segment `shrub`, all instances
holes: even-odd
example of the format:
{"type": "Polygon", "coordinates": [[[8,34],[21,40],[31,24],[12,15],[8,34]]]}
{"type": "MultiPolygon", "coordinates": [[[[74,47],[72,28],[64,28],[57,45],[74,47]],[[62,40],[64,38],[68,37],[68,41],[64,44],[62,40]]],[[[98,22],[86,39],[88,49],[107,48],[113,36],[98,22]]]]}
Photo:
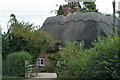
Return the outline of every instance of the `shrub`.
{"type": "Polygon", "coordinates": [[[8,73],[7,68],[7,61],[6,60],[2,60],[2,75],[8,75],[8,74],[7,71],[8,73]]]}
{"type": "Polygon", "coordinates": [[[81,46],[76,46],[76,43],[74,42],[69,42],[67,46],[62,49],[61,53],[56,55],[56,58],[58,59],[53,58],[57,64],[58,72],[58,76],[64,78],[89,78],[97,78],[101,79],[112,78],[120,79],[120,61],[119,56],[120,50],[119,52],[120,47],[119,42],[120,44],[120,36],[116,34],[114,34],[111,36],[107,35],[107,37],[102,38],[102,41],[99,37],[98,40],[93,43],[94,47],[89,49],[83,49],[83,46],[81,49],[81,46]]]}
{"type": "Polygon", "coordinates": [[[107,38],[103,38],[103,40],[102,40],[98,38],[98,42],[94,41],[96,42],[92,44],[95,46],[95,47],[89,50],[87,53],[91,55],[91,60],[90,60],[88,65],[86,69],[86,73],[85,73],[87,78],[99,78],[103,79],[110,78],[115,78],[120,79],[119,75],[120,73],[119,68],[120,70],[120,63],[118,55],[120,53],[119,48],[120,50],[119,41],[120,37],[116,34],[112,35],[114,36],[107,36],[107,38]]]}
{"type": "Polygon", "coordinates": [[[55,68],[51,66],[46,66],[44,67],[40,67],[38,71],[39,73],[44,72],[51,73],[55,72],[55,68]]]}
{"type": "Polygon", "coordinates": [[[80,73],[82,76],[82,71],[85,67],[88,61],[89,61],[89,57],[85,54],[83,53],[84,49],[82,45],[82,43],[76,42],[66,42],[66,47],[62,48],[62,51],[58,54],[53,54],[48,56],[52,59],[53,64],[54,64],[59,77],[62,78],[69,78],[67,77],[71,78],[74,78],[79,77],[80,73]]]}
{"type": "Polygon", "coordinates": [[[32,57],[29,53],[25,52],[15,52],[13,53],[8,55],[7,58],[7,65],[8,75],[13,76],[24,76],[25,74],[25,62],[27,59],[30,63],[32,61],[32,57]]]}

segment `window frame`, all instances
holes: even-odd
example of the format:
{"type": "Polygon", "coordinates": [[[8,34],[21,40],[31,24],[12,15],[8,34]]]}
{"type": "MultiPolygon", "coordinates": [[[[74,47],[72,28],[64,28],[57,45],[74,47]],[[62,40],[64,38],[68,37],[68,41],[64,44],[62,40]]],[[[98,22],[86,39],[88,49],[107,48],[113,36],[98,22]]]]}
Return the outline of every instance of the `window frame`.
{"type": "Polygon", "coordinates": [[[43,58],[37,58],[37,66],[45,66],[45,58],[41,57],[43,58]],[[43,63],[43,64],[40,63],[44,62],[43,63]]]}

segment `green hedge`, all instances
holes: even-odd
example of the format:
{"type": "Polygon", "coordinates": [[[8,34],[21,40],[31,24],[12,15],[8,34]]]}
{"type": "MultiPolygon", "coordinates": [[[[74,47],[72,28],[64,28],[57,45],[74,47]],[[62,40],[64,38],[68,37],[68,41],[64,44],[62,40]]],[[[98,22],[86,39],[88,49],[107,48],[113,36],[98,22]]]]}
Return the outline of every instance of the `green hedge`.
{"type": "Polygon", "coordinates": [[[58,54],[53,56],[49,56],[54,60],[54,63],[58,64],[56,65],[55,65],[57,69],[58,77],[63,78],[88,78],[86,79],[93,78],[105,79],[109,78],[111,79],[113,78],[120,79],[120,60],[118,56],[120,52],[120,37],[118,34],[114,34],[111,36],[108,35],[105,39],[105,37],[101,40],[99,37],[97,41],[94,41],[93,46],[94,44],[94,48],[87,49],[83,49],[79,43],[73,42],[67,42],[66,47],[62,49],[61,53],[58,54]]]}
{"type": "Polygon", "coordinates": [[[20,77],[8,76],[4,76],[3,75],[2,80],[24,80],[24,77],[20,77]]]}
{"type": "Polygon", "coordinates": [[[84,75],[88,78],[92,77],[95,78],[99,78],[103,79],[110,78],[115,78],[120,79],[120,70],[119,72],[120,67],[120,63],[118,55],[120,52],[120,44],[119,46],[120,40],[120,36],[119,36],[116,34],[112,35],[114,36],[107,36],[107,38],[103,38],[103,39],[102,41],[99,37],[98,39],[98,43],[96,40],[93,44],[95,47],[89,50],[87,50],[86,54],[88,54],[92,57],[91,58],[88,64],[87,65],[85,74],[87,75],[84,75]]]}
{"type": "Polygon", "coordinates": [[[25,52],[15,52],[13,53],[8,55],[7,58],[7,62],[6,63],[7,67],[7,71],[8,75],[13,76],[24,76],[25,74],[25,62],[27,59],[30,63],[32,61],[32,57],[29,53],[25,52]]]}

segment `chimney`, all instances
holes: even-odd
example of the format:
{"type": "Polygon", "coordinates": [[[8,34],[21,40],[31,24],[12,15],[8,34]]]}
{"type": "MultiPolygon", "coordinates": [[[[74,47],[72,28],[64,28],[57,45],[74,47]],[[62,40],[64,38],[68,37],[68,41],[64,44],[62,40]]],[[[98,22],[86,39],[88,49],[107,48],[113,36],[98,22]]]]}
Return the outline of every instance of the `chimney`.
{"type": "Polygon", "coordinates": [[[80,13],[80,9],[78,5],[78,2],[75,2],[75,7],[73,8],[73,12],[80,13]]]}
{"type": "Polygon", "coordinates": [[[64,9],[64,16],[69,16],[72,12],[71,6],[69,5],[71,5],[69,1],[68,4],[67,8],[64,9]]]}
{"type": "Polygon", "coordinates": [[[70,4],[71,5],[69,1],[68,3],[68,8],[70,8],[70,4]]]}

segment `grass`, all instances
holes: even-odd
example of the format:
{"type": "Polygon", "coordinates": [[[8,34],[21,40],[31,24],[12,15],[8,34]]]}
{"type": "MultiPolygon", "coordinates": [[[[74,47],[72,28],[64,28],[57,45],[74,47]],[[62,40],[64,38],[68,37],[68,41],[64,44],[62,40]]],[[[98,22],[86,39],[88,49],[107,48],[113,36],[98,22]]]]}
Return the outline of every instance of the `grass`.
{"type": "Polygon", "coordinates": [[[2,76],[2,80],[23,80],[24,78],[25,77],[21,77],[11,76],[2,76]]]}

